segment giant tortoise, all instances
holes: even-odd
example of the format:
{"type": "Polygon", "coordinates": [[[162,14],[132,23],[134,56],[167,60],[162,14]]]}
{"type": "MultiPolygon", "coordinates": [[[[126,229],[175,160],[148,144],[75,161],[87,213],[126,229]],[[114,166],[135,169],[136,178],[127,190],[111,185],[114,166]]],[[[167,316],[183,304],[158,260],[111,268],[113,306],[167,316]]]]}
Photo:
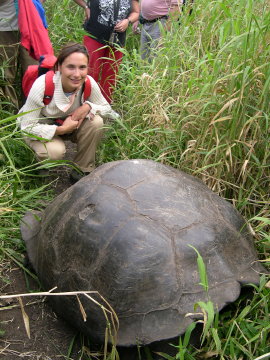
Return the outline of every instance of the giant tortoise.
{"type": "MultiPolygon", "coordinates": [[[[263,269],[257,260],[252,237],[244,220],[232,205],[214,193],[198,179],[174,168],[149,160],[124,160],[104,164],[61,194],[38,217],[27,214],[22,221],[21,230],[30,260],[44,288],[48,290],[57,287],[57,292],[76,291],[97,291],[111,306],[119,318],[118,345],[126,346],[138,344],[149,344],[156,341],[172,338],[184,333],[190,323],[201,316],[199,308],[192,317],[185,314],[194,313],[194,303],[211,299],[217,311],[238,298],[241,286],[248,283],[259,283],[259,274],[263,269]],[[195,248],[202,257],[207,269],[209,288],[208,293],[201,287],[195,248]]],[[[97,342],[103,342],[107,321],[101,306],[80,295],[81,308],[75,295],[51,297],[54,311],[97,342]],[[87,319],[82,316],[82,306],[87,319]]],[[[99,295],[91,294],[97,301],[107,307],[99,295]]]]}

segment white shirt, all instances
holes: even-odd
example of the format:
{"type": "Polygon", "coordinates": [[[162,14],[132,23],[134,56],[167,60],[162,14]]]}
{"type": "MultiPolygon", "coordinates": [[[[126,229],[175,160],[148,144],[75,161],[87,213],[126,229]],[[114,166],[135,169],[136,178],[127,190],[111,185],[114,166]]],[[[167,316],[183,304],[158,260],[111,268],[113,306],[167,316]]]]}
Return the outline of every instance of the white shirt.
{"type": "MultiPolygon", "coordinates": [[[[45,87],[45,75],[38,77],[34,83],[30,91],[25,104],[18,113],[26,112],[30,112],[19,117],[18,118],[18,122],[22,130],[35,136],[50,140],[52,139],[58,126],[53,123],[52,119],[65,118],[70,115],[84,102],[81,88],[74,96],[66,96],[62,88],[61,75],[59,71],[57,71],[53,78],[55,86],[53,97],[50,103],[45,106],[43,102],[45,87]]],[[[97,114],[103,117],[107,117],[116,118],[118,114],[114,112],[109,104],[103,96],[97,83],[92,77],[88,76],[91,82],[91,93],[89,97],[85,102],[91,106],[91,110],[90,113],[94,115],[97,114]]]]}

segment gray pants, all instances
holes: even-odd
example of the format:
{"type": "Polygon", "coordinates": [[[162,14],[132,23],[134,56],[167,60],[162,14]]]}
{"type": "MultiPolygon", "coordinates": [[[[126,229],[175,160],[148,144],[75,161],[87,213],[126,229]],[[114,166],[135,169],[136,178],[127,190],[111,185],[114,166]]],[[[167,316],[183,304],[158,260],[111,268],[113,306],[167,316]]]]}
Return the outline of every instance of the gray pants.
{"type": "Polygon", "coordinates": [[[147,59],[150,63],[155,55],[157,49],[160,45],[161,31],[161,27],[165,27],[167,20],[168,19],[164,18],[152,23],[147,23],[143,24],[142,28],[141,37],[141,58],[143,59],[147,59]]]}

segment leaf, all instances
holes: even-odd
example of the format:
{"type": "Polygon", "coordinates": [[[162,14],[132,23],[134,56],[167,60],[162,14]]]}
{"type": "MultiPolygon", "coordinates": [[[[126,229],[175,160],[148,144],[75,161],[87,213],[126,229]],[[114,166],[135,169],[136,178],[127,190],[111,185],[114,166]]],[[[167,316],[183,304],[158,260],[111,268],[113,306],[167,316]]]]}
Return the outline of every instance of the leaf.
{"type": "Polygon", "coordinates": [[[67,356],[69,358],[71,355],[73,348],[76,337],[76,334],[71,340],[70,344],[69,344],[67,356]]]}
{"type": "Polygon", "coordinates": [[[183,346],[186,347],[189,343],[190,337],[192,332],[196,326],[196,323],[192,322],[187,328],[185,332],[183,343],[183,346]]]}
{"type": "Polygon", "coordinates": [[[87,316],[82,304],[78,296],[79,295],[76,295],[77,301],[78,301],[81,314],[82,314],[83,320],[85,323],[87,320],[87,316]]]}
{"type": "Polygon", "coordinates": [[[199,272],[201,282],[200,284],[204,289],[207,293],[209,287],[207,274],[206,267],[204,263],[203,259],[196,248],[191,245],[187,245],[190,247],[197,253],[197,264],[199,272]]]}
{"type": "Polygon", "coordinates": [[[25,312],[23,303],[21,297],[18,297],[18,299],[21,309],[22,314],[25,327],[28,338],[30,339],[30,327],[29,318],[26,312],[25,312]]]}
{"type": "Polygon", "coordinates": [[[220,339],[218,335],[217,329],[213,328],[211,329],[211,333],[215,342],[217,352],[219,352],[221,349],[221,343],[220,339]]]}
{"type": "Polygon", "coordinates": [[[203,343],[205,339],[212,324],[213,324],[215,312],[214,311],[214,306],[212,302],[210,301],[206,302],[208,303],[202,302],[197,302],[194,307],[195,310],[198,306],[200,307],[202,311],[204,316],[203,327],[202,341],[203,343]]]}
{"type": "Polygon", "coordinates": [[[211,121],[210,125],[211,124],[213,124],[219,116],[222,113],[227,109],[229,108],[230,109],[233,103],[239,100],[239,98],[236,98],[229,100],[221,109],[214,117],[211,121]]]}
{"type": "Polygon", "coordinates": [[[251,310],[251,306],[249,305],[245,307],[239,315],[238,318],[240,320],[244,319],[246,316],[250,311],[251,310]]]}

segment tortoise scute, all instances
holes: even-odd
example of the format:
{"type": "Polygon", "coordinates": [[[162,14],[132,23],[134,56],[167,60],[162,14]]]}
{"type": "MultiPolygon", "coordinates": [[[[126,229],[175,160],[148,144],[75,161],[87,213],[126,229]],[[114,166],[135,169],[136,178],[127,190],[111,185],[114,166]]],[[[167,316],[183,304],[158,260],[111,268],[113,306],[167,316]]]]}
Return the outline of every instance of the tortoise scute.
{"type": "MultiPolygon", "coordinates": [[[[44,211],[39,222],[34,222],[32,217],[25,218],[22,233],[25,240],[30,259],[44,287],[49,290],[56,286],[58,291],[98,291],[112,306],[119,319],[118,345],[146,344],[180,335],[194,319],[184,315],[194,312],[194,304],[199,301],[207,301],[209,296],[217,311],[238,298],[242,284],[259,282],[259,272],[264,270],[258,262],[252,239],[244,220],[231,204],[217,196],[198,179],[170,167],[148,160],[126,160],[104,164],[55,199],[44,211]],[[197,264],[197,254],[189,245],[195,247],[203,258],[206,265],[209,282],[209,294],[201,287],[197,264]],[[26,227],[25,223],[32,224],[32,232],[26,227]]],[[[101,308],[84,297],[79,296],[87,315],[87,322],[83,321],[76,297],[53,297],[52,304],[56,312],[96,341],[103,342],[106,324],[101,308]]],[[[97,301],[101,301],[98,295],[94,295],[97,301]]],[[[193,318],[202,316],[198,313],[193,318]]]]}

